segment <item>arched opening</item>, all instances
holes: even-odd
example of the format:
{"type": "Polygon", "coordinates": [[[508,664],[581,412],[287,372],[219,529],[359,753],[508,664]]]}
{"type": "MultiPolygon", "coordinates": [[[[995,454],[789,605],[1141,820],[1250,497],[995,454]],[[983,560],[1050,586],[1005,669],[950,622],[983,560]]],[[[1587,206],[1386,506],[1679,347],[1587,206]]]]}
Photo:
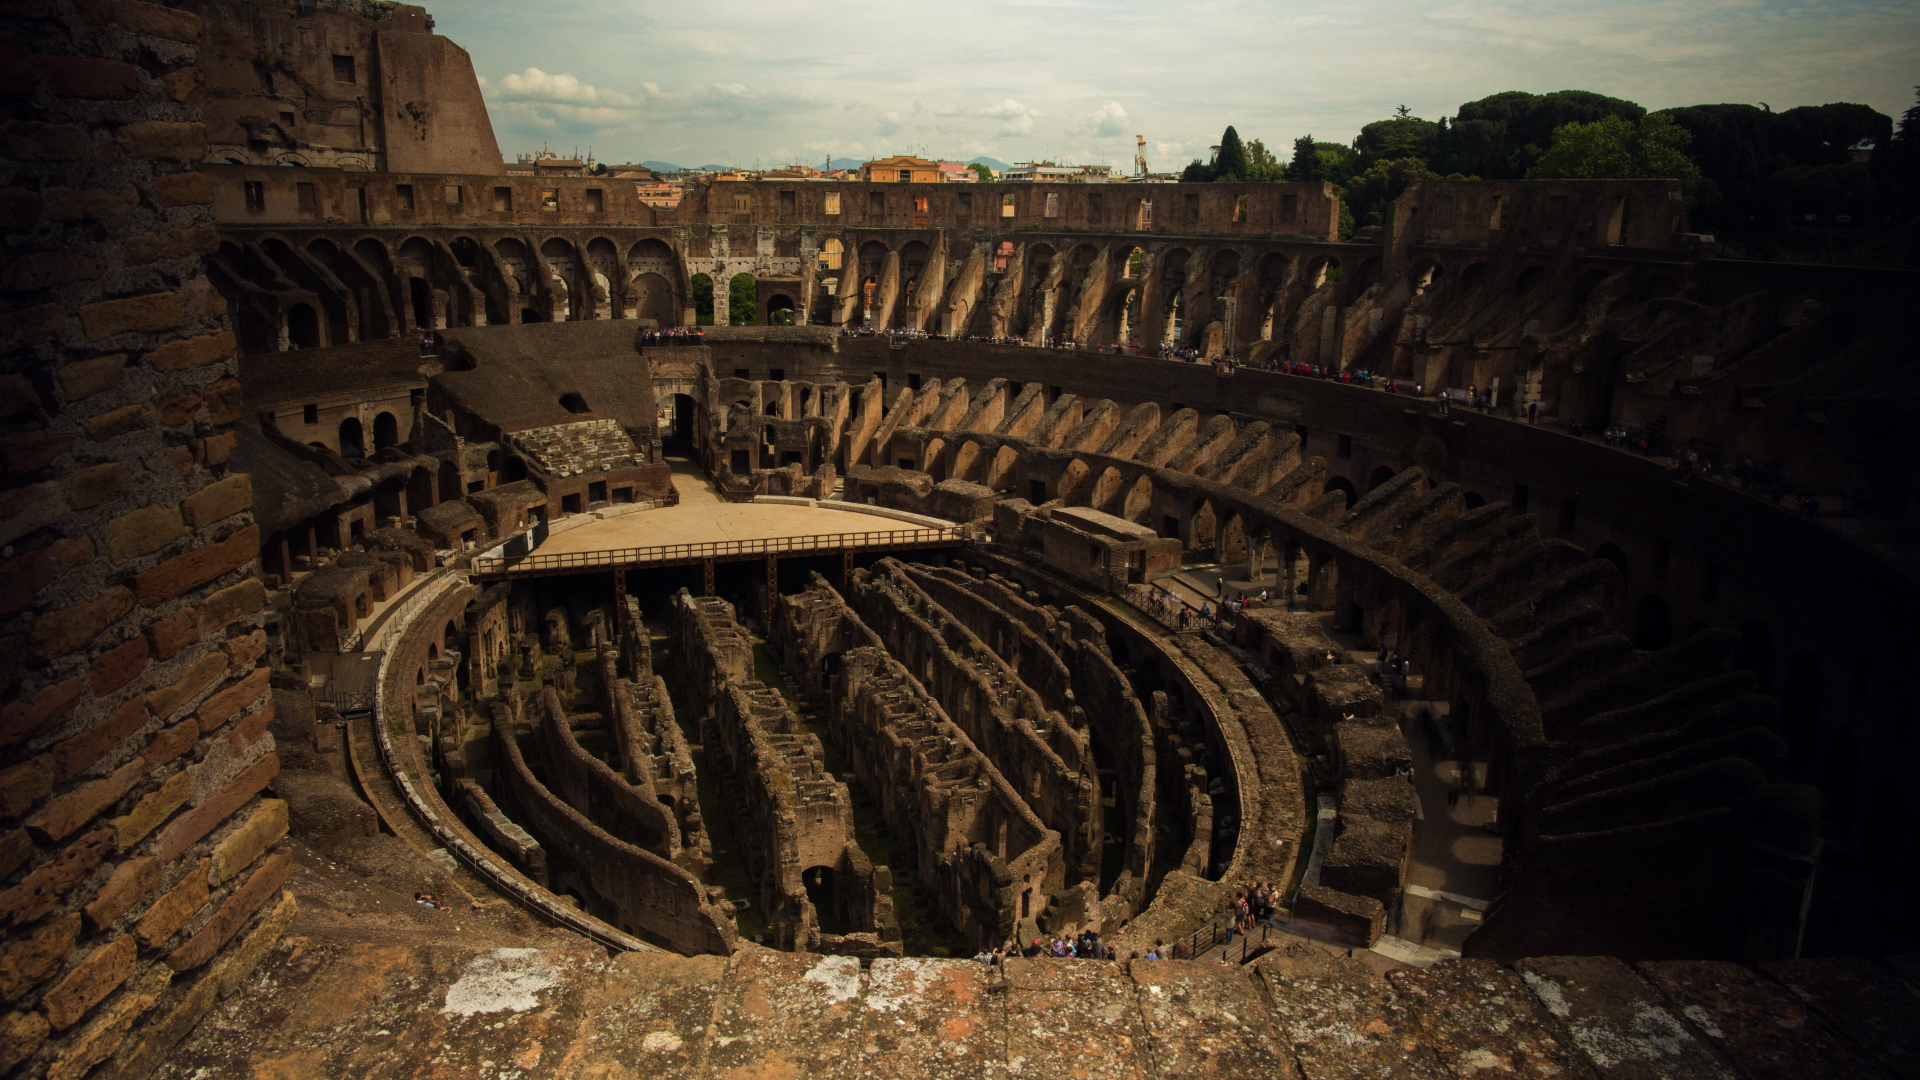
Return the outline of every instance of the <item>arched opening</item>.
{"type": "Polygon", "coordinates": [[[742,272],[733,276],[729,283],[729,325],[754,325],[757,320],[757,284],[753,275],[742,272]]]}
{"type": "Polygon", "coordinates": [[[1630,636],[1636,648],[1643,650],[1663,649],[1671,645],[1672,631],[1672,621],[1667,605],[1660,597],[1649,594],[1643,598],[1635,608],[1630,636]]]}
{"type": "Polygon", "coordinates": [[[1781,720],[1784,737],[1788,745],[1786,764],[1787,779],[1803,783],[1813,776],[1812,762],[1823,720],[1825,692],[1824,672],[1818,659],[1809,651],[1799,649],[1788,658],[1780,696],[1781,720]]]}
{"type": "Polygon", "coordinates": [[[1371,492],[1392,479],[1397,474],[1391,466],[1382,465],[1375,468],[1371,473],[1368,481],[1367,490],[1371,492]]]}
{"type": "Polygon", "coordinates": [[[852,931],[840,913],[836,900],[835,873],[832,868],[822,865],[803,870],[802,879],[809,901],[814,907],[820,930],[827,934],[842,935],[852,931]]]}
{"type": "Polygon", "coordinates": [[[521,310],[521,322],[524,324],[536,323],[544,321],[543,317],[539,311],[532,307],[523,307],[521,310]]]}
{"type": "Polygon", "coordinates": [[[1139,524],[1147,524],[1151,509],[1154,491],[1151,475],[1141,475],[1128,491],[1123,508],[1123,516],[1139,524]]]}
{"type": "Polygon", "coordinates": [[[382,411],[373,419],[374,449],[381,449],[395,445],[399,442],[397,420],[391,413],[382,411]]]}
{"type": "Polygon", "coordinates": [[[1593,553],[1593,558],[1607,561],[1613,563],[1618,570],[1623,583],[1629,582],[1629,571],[1627,559],[1623,551],[1616,544],[1606,543],[1597,547],[1593,553]]]}
{"type": "Polygon", "coordinates": [[[697,325],[712,325],[715,317],[714,292],[714,279],[706,273],[698,273],[691,276],[690,284],[697,325]]]}
{"type": "Polygon", "coordinates": [[[1120,508],[1115,504],[1121,499],[1124,486],[1124,478],[1116,467],[1108,466],[1101,474],[1094,488],[1089,505],[1104,512],[1115,513],[1120,508]]]}
{"type": "Polygon", "coordinates": [[[1758,689],[1764,693],[1771,693],[1775,674],[1775,648],[1772,634],[1765,623],[1754,617],[1741,622],[1737,630],[1741,638],[1730,659],[1730,667],[1735,670],[1747,670],[1753,673],[1758,689]]]}
{"type": "Polygon", "coordinates": [[[1357,500],[1357,493],[1352,482],[1344,477],[1335,476],[1327,479],[1323,485],[1323,492],[1339,492],[1344,496],[1346,508],[1351,508],[1357,500]]]}
{"type": "Polygon", "coordinates": [[[443,461],[438,468],[438,501],[443,502],[452,500],[463,496],[460,470],[450,461],[443,461]]]}
{"type": "Polygon", "coordinates": [[[528,474],[525,462],[516,455],[510,455],[504,459],[502,473],[503,481],[509,483],[526,479],[528,474]]]}
{"type": "Polygon", "coordinates": [[[1487,501],[1485,497],[1476,491],[1465,491],[1462,496],[1462,505],[1469,510],[1477,509],[1485,506],[1487,501]]]}
{"type": "Polygon", "coordinates": [[[1217,522],[1215,511],[1211,505],[1203,499],[1196,503],[1189,524],[1187,544],[1188,551],[1205,551],[1213,548],[1216,540],[1217,522]]]}
{"type": "Polygon", "coordinates": [[[672,395],[671,402],[672,411],[669,430],[663,433],[667,451],[676,455],[691,456],[694,450],[695,404],[692,396],[682,393],[672,395]]]}
{"type": "Polygon", "coordinates": [[[777,326],[791,326],[796,324],[796,304],[792,298],[783,294],[776,294],[768,298],[767,307],[767,324],[777,326]]]}
{"type": "Polygon", "coordinates": [[[433,312],[433,291],[427,282],[418,276],[408,278],[411,304],[415,326],[422,329],[431,329],[436,327],[433,312]]]}
{"type": "Polygon", "coordinates": [[[341,422],[338,431],[339,452],[342,458],[359,458],[365,455],[363,428],[359,420],[354,417],[348,417],[341,422]]]}
{"type": "Polygon", "coordinates": [[[586,414],[592,411],[590,407],[582,395],[577,392],[568,392],[563,394],[557,399],[562,408],[573,414],[586,414]]]}
{"type": "Polygon", "coordinates": [[[321,342],[318,313],[308,304],[295,304],[288,309],[286,318],[289,349],[312,349],[321,347],[321,342]]]}

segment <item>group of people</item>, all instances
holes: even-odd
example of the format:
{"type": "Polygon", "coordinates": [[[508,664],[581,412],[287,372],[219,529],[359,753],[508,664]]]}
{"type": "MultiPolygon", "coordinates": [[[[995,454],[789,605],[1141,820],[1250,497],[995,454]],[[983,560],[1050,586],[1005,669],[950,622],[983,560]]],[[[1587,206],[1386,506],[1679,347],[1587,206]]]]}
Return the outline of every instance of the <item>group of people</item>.
{"type": "Polygon", "coordinates": [[[1259,925],[1277,927],[1282,892],[1279,887],[1267,882],[1242,882],[1224,905],[1223,918],[1226,924],[1226,941],[1230,944],[1237,935],[1250,934],[1259,925]]]}
{"type": "MultiPolygon", "coordinates": [[[[1117,948],[1104,940],[1097,931],[1088,929],[1075,934],[1032,939],[1031,943],[1023,946],[1015,939],[999,948],[980,951],[971,958],[975,961],[994,968],[1000,967],[1006,959],[1016,957],[1027,959],[1086,959],[1119,962],[1129,971],[1133,960],[1174,959],[1173,950],[1160,939],[1143,954],[1135,949],[1123,960],[1117,948]]],[[[1277,890],[1270,895],[1278,897],[1277,890]]]]}
{"type": "Polygon", "coordinates": [[[643,332],[642,339],[643,347],[699,346],[704,344],[704,331],[696,327],[690,328],[675,327],[650,329],[643,332]]]}

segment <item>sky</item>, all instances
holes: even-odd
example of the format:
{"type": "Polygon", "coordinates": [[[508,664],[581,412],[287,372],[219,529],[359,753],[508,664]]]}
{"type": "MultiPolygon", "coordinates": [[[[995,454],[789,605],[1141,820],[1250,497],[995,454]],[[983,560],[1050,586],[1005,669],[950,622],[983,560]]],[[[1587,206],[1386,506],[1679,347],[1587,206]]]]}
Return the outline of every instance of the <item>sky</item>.
{"type": "Polygon", "coordinates": [[[1452,114],[1461,103],[1501,91],[1580,89],[1631,99],[1650,108],[1725,102],[1767,103],[1776,111],[1802,104],[1858,101],[1898,118],[1920,82],[1920,0],[1563,0],[1443,2],[1412,0],[1265,0],[978,0],[973,3],[713,0],[676,4],[612,0],[461,0],[432,10],[439,32],[469,50],[479,74],[503,155],[540,149],[592,151],[599,160],[764,167],[908,152],[961,161],[976,156],[1132,167],[1135,134],[1146,136],[1151,169],[1171,172],[1208,153],[1228,123],[1284,158],[1296,136],[1343,142],[1402,103],[1429,120],[1452,114]]]}

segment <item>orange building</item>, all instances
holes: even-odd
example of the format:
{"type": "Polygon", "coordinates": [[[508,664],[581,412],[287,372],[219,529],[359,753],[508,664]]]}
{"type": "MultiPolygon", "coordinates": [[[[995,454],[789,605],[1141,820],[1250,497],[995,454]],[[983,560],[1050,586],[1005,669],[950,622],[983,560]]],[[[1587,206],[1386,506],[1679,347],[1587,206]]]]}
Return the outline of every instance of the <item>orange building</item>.
{"type": "Polygon", "coordinates": [[[938,183],[941,179],[939,163],[928,159],[906,155],[898,155],[890,158],[873,160],[866,163],[860,169],[859,180],[866,182],[938,183]]]}

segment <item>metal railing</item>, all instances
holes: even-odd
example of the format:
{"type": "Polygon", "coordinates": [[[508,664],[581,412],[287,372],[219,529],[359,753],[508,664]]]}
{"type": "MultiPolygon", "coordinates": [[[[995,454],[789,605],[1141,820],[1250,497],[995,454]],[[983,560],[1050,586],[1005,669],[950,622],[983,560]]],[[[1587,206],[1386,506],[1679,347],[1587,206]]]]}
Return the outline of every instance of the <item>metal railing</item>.
{"type": "Polygon", "coordinates": [[[1235,923],[1224,916],[1217,916],[1210,924],[1180,939],[1167,948],[1164,958],[1190,960],[1202,957],[1216,946],[1224,944],[1226,948],[1223,955],[1226,959],[1243,964],[1268,945],[1268,933],[1273,924],[1266,921],[1259,922],[1253,930],[1243,932],[1233,927],[1235,923]],[[1237,943],[1238,957],[1234,955],[1237,943]]]}
{"type": "Polygon", "coordinates": [[[965,533],[959,528],[923,529],[862,532],[664,545],[596,551],[483,558],[474,561],[473,573],[477,576],[502,576],[583,569],[738,559],[812,552],[835,552],[858,549],[927,546],[965,542],[965,533]]]}

